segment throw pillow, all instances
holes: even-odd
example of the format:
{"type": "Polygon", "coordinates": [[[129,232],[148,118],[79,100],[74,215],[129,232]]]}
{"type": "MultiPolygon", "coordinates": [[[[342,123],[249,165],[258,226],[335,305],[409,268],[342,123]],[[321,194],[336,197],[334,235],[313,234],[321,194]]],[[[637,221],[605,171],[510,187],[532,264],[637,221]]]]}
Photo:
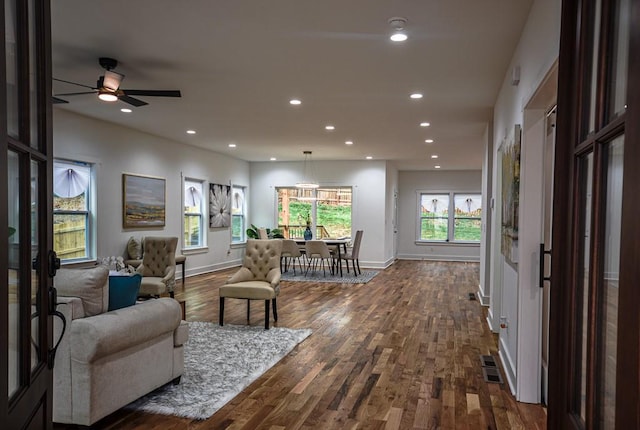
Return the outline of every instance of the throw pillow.
{"type": "Polygon", "coordinates": [[[130,259],[141,259],[142,257],[142,250],[141,241],[131,236],[128,241],[127,246],[127,251],[130,259]]]}
{"type": "Polygon", "coordinates": [[[109,271],[107,267],[103,266],[98,266],[88,269],[60,269],[57,273],[54,279],[54,285],[56,288],[59,296],[64,296],[77,297],[81,299],[86,316],[98,315],[108,310],[108,279],[109,271]]]}
{"type": "Polygon", "coordinates": [[[139,274],[135,274],[130,276],[109,276],[109,305],[108,310],[110,311],[134,305],[136,302],[141,282],[142,276],[139,274]]]}

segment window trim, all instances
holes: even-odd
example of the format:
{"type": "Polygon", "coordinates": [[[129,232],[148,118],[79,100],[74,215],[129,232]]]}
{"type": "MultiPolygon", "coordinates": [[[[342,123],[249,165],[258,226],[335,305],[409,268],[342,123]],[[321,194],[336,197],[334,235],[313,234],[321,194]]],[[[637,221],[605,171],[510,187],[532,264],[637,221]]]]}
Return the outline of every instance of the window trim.
{"type": "MultiPolygon", "coordinates": [[[[85,215],[86,219],[86,236],[85,240],[86,256],[73,258],[61,259],[61,265],[68,265],[97,261],[97,204],[98,200],[97,185],[97,179],[100,162],[94,161],[75,159],[68,157],[53,157],[53,163],[54,167],[58,163],[71,164],[89,168],[90,179],[87,189],[87,198],[86,209],[82,211],[56,210],[52,208],[52,218],[58,215],[85,215]]],[[[54,197],[52,194],[52,201],[54,197]]]]}
{"type": "MultiPolygon", "coordinates": [[[[229,229],[230,233],[230,247],[239,246],[246,244],[247,238],[246,231],[248,227],[247,217],[248,211],[248,191],[249,187],[244,185],[236,184],[232,184],[231,186],[232,200],[233,198],[233,193],[235,188],[242,189],[244,197],[242,204],[242,215],[234,214],[232,208],[231,215],[231,228],[229,229]],[[241,240],[234,240],[233,233],[233,218],[241,216],[243,220],[243,227],[241,233],[241,240]]],[[[232,205],[233,208],[233,202],[232,205]]]]}
{"type": "MultiPolygon", "coordinates": [[[[455,196],[467,194],[470,195],[478,195],[482,200],[482,193],[479,191],[470,191],[416,190],[416,201],[417,205],[416,209],[417,219],[416,227],[415,242],[416,245],[426,244],[441,245],[468,245],[477,246],[481,244],[481,239],[476,241],[466,240],[455,240],[455,219],[479,219],[482,228],[482,213],[479,218],[475,217],[455,217],[455,196]],[[433,240],[421,238],[422,224],[421,205],[423,195],[434,195],[436,194],[449,196],[447,223],[447,240],[433,240]]],[[[437,217],[439,219],[444,217],[437,217]]]]}

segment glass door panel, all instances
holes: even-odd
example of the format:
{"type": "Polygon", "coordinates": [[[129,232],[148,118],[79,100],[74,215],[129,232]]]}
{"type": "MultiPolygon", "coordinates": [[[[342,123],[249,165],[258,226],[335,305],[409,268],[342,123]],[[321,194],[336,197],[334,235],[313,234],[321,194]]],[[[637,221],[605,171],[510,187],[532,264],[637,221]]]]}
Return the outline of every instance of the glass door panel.
{"type": "Polygon", "coordinates": [[[597,384],[600,424],[601,429],[614,429],[615,425],[617,341],[618,325],[618,287],[620,260],[622,198],[624,137],[622,136],[613,141],[608,148],[607,176],[605,214],[604,265],[603,278],[599,284],[602,288],[599,309],[599,319],[601,338],[599,342],[599,368],[596,374],[600,376],[597,384]]]}
{"type": "Polygon", "coordinates": [[[9,331],[8,335],[9,345],[8,353],[9,375],[8,395],[10,399],[20,386],[20,329],[20,312],[19,308],[20,298],[20,269],[19,246],[19,235],[21,230],[19,212],[20,203],[19,198],[19,157],[17,153],[9,150],[8,155],[7,182],[8,188],[8,200],[7,205],[9,224],[9,233],[8,254],[9,258],[8,271],[8,323],[9,331]]]}
{"type": "Polygon", "coordinates": [[[40,222],[38,222],[39,214],[38,194],[39,184],[38,163],[32,160],[31,165],[31,187],[30,192],[31,200],[30,204],[31,236],[31,291],[30,302],[31,324],[31,370],[34,370],[44,358],[41,353],[40,342],[40,327],[42,318],[46,318],[46,314],[42,312],[40,288],[41,285],[38,270],[39,266],[38,261],[40,248],[39,243],[39,228],[40,222]]]}
{"type": "Polygon", "coordinates": [[[590,70],[590,81],[589,92],[590,101],[589,106],[588,125],[587,134],[593,133],[596,129],[596,110],[598,73],[599,59],[599,44],[602,7],[602,0],[597,0],[593,2],[594,12],[594,20],[592,46],[590,70]]]}
{"type": "Polygon", "coordinates": [[[578,344],[575,349],[577,355],[572,362],[577,364],[574,370],[574,377],[573,410],[580,418],[583,423],[586,421],[587,407],[588,343],[589,325],[589,300],[590,256],[589,252],[591,240],[591,222],[593,186],[593,153],[589,153],[580,160],[580,176],[579,180],[582,202],[581,207],[579,236],[579,267],[577,280],[578,284],[576,290],[576,320],[579,324],[576,339],[578,344]]]}
{"type": "Polygon", "coordinates": [[[18,89],[19,73],[18,73],[17,22],[16,2],[9,0],[4,2],[5,16],[5,38],[6,60],[6,76],[7,130],[7,134],[15,139],[19,139],[19,120],[18,89]]]}
{"type": "Polygon", "coordinates": [[[614,12],[612,26],[614,30],[612,45],[610,51],[612,55],[611,68],[611,78],[609,82],[609,119],[615,118],[626,109],[627,78],[628,68],[629,42],[630,20],[630,0],[616,0],[614,3],[614,12]]]}

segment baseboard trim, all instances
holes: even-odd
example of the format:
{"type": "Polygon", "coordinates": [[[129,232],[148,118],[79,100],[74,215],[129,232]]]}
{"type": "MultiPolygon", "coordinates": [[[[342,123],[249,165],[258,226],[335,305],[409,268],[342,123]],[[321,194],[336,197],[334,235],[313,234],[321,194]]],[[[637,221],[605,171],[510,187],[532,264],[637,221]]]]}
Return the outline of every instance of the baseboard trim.
{"type": "Polygon", "coordinates": [[[479,263],[480,261],[479,257],[475,256],[468,256],[446,255],[431,255],[427,256],[419,254],[399,254],[397,258],[400,260],[413,260],[436,261],[441,261],[464,262],[470,262],[479,263]]]}
{"type": "MultiPolygon", "coordinates": [[[[234,259],[236,260],[231,260],[220,263],[194,268],[190,268],[186,270],[186,278],[193,276],[214,272],[231,268],[240,266],[242,263],[242,259],[234,259]]],[[[180,277],[177,273],[176,278],[180,277]]]]}
{"type": "Polygon", "coordinates": [[[512,394],[516,397],[516,369],[512,361],[510,356],[506,345],[501,336],[500,341],[499,356],[503,365],[503,368],[512,394]]]}
{"type": "Polygon", "coordinates": [[[476,294],[479,301],[482,306],[488,307],[490,304],[490,296],[488,295],[484,295],[484,291],[482,289],[480,284],[478,290],[476,294]]]}

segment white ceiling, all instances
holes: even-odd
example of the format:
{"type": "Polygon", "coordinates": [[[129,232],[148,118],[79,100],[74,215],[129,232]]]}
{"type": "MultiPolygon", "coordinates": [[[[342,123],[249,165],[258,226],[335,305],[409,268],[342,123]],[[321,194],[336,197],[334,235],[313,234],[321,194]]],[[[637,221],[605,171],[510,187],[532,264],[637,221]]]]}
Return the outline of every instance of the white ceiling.
{"type": "MultiPolygon", "coordinates": [[[[94,94],[67,97],[69,104],[55,105],[55,109],[65,109],[251,161],[267,161],[274,156],[280,161],[302,160],[302,150],[313,150],[313,160],[363,160],[367,154],[378,160],[393,160],[401,170],[432,169],[435,163],[430,154],[438,154],[442,169],[481,169],[482,136],[526,19],[533,0],[188,0],[56,0],[51,2],[53,77],[93,86],[103,70],[98,63],[98,57],[112,57],[119,61],[118,71],[126,76],[120,88],[139,89],[180,89],[182,98],[137,97],[150,103],[127,114],[119,112],[124,102],[101,103],[94,94]],[[409,40],[401,44],[388,41],[391,30],[387,20],[394,16],[406,17],[409,40]],[[408,99],[413,91],[425,94],[421,100],[408,99]],[[294,97],[303,101],[297,108],[287,101],[294,97]],[[333,124],[337,130],[328,133],[323,126],[333,124]],[[418,126],[423,120],[432,123],[427,129],[418,126]],[[187,128],[197,130],[197,135],[186,135],[187,128]],[[424,142],[427,137],[436,140],[432,145],[424,142]]],[[[82,91],[80,87],[54,82],[54,93],[82,91]]]]}

